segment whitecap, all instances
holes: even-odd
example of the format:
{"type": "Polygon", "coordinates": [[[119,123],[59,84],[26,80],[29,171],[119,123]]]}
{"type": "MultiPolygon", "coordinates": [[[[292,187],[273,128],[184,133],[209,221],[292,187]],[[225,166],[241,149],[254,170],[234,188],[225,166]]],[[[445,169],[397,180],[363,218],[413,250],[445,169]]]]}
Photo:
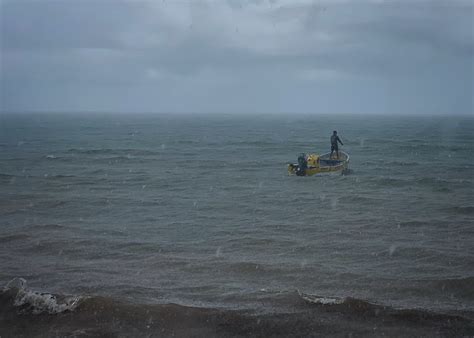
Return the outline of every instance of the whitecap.
{"type": "Polygon", "coordinates": [[[66,296],[58,297],[52,294],[34,291],[28,289],[26,280],[22,278],[16,278],[12,280],[5,286],[4,291],[15,290],[17,291],[13,305],[21,308],[21,312],[30,312],[34,314],[48,313],[49,314],[56,314],[74,310],[77,306],[81,298],[76,296],[66,296]]]}

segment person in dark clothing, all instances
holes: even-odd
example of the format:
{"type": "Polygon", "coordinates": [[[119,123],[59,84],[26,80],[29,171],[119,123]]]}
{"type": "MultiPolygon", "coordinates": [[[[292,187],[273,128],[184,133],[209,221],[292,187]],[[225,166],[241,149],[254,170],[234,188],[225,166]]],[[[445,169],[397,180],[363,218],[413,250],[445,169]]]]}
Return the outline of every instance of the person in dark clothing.
{"type": "Polygon", "coordinates": [[[336,153],[337,158],[339,158],[338,147],[338,142],[342,145],[343,145],[342,141],[340,139],[337,134],[337,131],[333,131],[333,135],[331,137],[331,151],[330,158],[332,157],[334,150],[336,153]]]}

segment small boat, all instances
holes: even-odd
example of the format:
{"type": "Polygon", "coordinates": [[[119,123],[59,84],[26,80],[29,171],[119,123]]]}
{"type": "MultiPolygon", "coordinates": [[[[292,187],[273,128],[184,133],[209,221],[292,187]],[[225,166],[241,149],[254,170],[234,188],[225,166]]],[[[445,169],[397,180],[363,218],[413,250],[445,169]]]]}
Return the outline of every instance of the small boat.
{"type": "Polygon", "coordinates": [[[322,154],[324,155],[310,154],[307,155],[303,154],[298,158],[298,164],[290,163],[288,165],[288,172],[290,175],[307,176],[311,176],[319,173],[336,172],[340,172],[344,173],[344,171],[348,170],[349,160],[349,155],[343,151],[339,151],[339,157],[337,158],[335,152],[331,158],[330,153],[322,154]]]}

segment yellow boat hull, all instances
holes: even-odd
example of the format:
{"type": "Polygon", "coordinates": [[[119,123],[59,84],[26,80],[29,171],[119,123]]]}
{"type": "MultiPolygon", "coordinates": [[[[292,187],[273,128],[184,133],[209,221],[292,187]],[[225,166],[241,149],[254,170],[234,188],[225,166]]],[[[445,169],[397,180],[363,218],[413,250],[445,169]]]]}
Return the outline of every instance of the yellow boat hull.
{"type": "Polygon", "coordinates": [[[304,170],[304,174],[300,172],[298,174],[298,164],[294,164],[290,163],[287,168],[289,176],[290,175],[311,176],[320,173],[338,172],[342,172],[349,168],[349,156],[347,153],[340,151],[339,154],[339,158],[335,158],[335,154],[331,159],[329,153],[319,156],[319,161],[313,166],[309,166],[304,170]]]}

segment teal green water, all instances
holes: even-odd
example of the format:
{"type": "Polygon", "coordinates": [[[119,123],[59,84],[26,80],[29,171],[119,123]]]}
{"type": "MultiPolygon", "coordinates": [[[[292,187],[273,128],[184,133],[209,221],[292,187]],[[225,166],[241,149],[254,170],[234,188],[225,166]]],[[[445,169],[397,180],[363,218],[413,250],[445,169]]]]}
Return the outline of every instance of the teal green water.
{"type": "Polygon", "coordinates": [[[252,308],[284,306],[281,295],[295,290],[327,296],[355,297],[398,307],[416,307],[439,310],[474,309],[474,212],[473,179],[474,119],[465,117],[424,117],[264,116],[260,117],[203,115],[196,116],[136,115],[41,115],[4,115],[0,117],[0,283],[6,283],[14,277],[24,277],[32,287],[60,293],[100,295],[137,300],[142,302],[252,308]],[[352,174],[348,175],[287,176],[286,162],[295,162],[299,152],[328,152],[330,134],[336,128],[344,144],[342,149],[350,154],[352,174]]]}

